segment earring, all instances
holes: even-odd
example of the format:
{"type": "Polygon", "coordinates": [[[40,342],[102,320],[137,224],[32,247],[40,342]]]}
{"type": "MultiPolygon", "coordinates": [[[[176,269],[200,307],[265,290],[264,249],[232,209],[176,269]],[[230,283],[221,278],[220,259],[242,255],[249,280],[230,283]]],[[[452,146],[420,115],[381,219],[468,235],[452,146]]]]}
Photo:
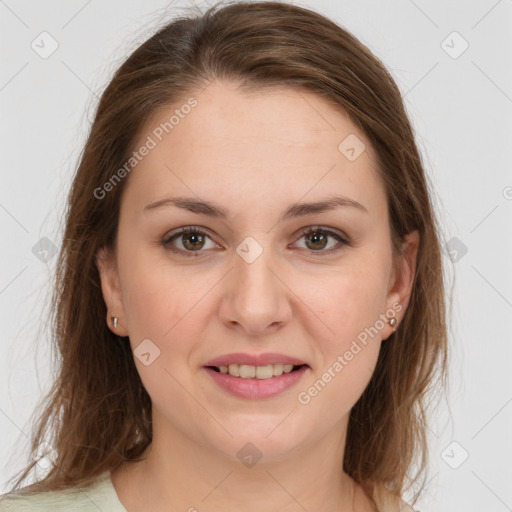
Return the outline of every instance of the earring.
{"type": "Polygon", "coordinates": [[[118,325],[118,317],[112,317],[112,324],[114,329],[117,329],[118,325]]]}
{"type": "Polygon", "coordinates": [[[393,332],[397,332],[396,331],[395,325],[397,324],[397,322],[396,318],[392,318],[389,320],[389,324],[393,327],[393,332]]]}

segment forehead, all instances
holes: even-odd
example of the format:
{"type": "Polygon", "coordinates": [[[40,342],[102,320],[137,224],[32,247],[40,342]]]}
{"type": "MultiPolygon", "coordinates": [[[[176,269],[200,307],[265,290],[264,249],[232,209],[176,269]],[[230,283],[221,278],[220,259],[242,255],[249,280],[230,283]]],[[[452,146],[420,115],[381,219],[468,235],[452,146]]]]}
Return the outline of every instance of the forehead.
{"type": "Polygon", "coordinates": [[[287,87],[277,87],[245,91],[232,82],[212,82],[203,90],[193,92],[178,101],[155,112],[142,129],[135,148],[142,147],[150,138],[152,148],[130,174],[126,193],[136,203],[139,199],[154,200],[169,194],[182,195],[214,195],[221,201],[232,202],[241,197],[259,199],[262,206],[266,201],[297,201],[307,193],[307,199],[314,199],[314,195],[337,192],[364,204],[370,202],[382,207],[386,201],[383,186],[378,175],[375,153],[368,139],[343,111],[327,99],[309,91],[287,87]]]}

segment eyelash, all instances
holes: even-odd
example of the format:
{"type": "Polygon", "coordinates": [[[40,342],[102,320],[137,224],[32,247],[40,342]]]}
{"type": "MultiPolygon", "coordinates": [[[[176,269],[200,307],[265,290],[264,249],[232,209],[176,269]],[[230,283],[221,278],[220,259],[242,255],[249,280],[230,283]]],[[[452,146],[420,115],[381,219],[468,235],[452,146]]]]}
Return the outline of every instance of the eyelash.
{"type": "MultiPolygon", "coordinates": [[[[182,227],[177,232],[163,238],[161,242],[161,245],[168,250],[174,253],[182,255],[186,257],[200,257],[205,251],[201,250],[195,251],[186,251],[178,249],[171,244],[173,240],[185,234],[191,234],[204,235],[211,239],[206,232],[194,226],[182,227]]],[[[314,256],[326,254],[332,254],[337,252],[343,248],[343,246],[351,246],[351,242],[337,233],[321,226],[312,226],[303,232],[299,238],[299,239],[313,233],[323,233],[336,239],[341,244],[337,247],[326,250],[309,250],[314,256]]]]}

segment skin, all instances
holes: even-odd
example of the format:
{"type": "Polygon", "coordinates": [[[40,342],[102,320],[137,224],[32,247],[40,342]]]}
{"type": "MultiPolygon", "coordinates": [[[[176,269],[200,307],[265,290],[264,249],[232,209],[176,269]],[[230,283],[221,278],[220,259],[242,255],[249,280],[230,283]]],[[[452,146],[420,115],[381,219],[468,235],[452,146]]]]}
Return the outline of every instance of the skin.
{"type": "MultiPolygon", "coordinates": [[[[399,273],[394,271],[386,194],[376,170],[376,157],[368,139],[347,116],[321,96],[289,88],[267,89],[251,94],[238,91],[235,83],[218,81],[192,95],[199,103],[132,171],[122,197],[116,260],[103,250],[98,256],[102,290],[110,315],[120,318],[116,334],[128,336],[132,349],[148,338],[161,352],[148,367],[135,357],[135,364],[153,403],[153,441],[143,462],[125,464],[112,473],[115,490],[128,512],[176,510],[327,511],[371,510],[368,501],[345,473],[341,472],[349,412],[366,387],[375,368],[380,346],[393,332],[389,323],[306,405],[298,403],[297,394],[309,388],[348,349],[357,336],[398,303],[403,309],[395,314],[399,324],[406,310],[412,288],[419,237],[416,231],[406,237],[399,273]],[[211,358],[233,352],[278,352],[300,358],[312,367],[298,384],[273,398],[258,401],[235,397],[221,390],[202,367],[211,358]],[[278,222],[279,215],[292,203],[324,200],[335,192],[363,204],[368,211],[346,207],[278,222]],[[145,206],[160,199],[179,196],[195,197],[227,208],[233,218],[225,221],[170,206],[143,211],[145,206]],[[209,236],[201,243],[187,235],[174,239],[174,247],[184,251],[199,247],[203,254],[195,258],[173,253],[160,242],[180,227],[200,226],[209,236]],[[353,245],[341,245],[330,236],[326,247],[302,233],[311,226],[321,226],[348,237],[353,245]],[[337,148],[349,134],[355,134],[367,147],[355,161],[349,161],[337,148]],[[264,252],[250,265],[235,250],[248,235],[255,239],[264,252]],[[236,453],[249,441],[261,452],[261,459],[251,468],[241,463],[236,453]]],[[[141,133],[138,148],[156,126],[167,120],[180,105],[172,105],[154,115],[141,133]]]]}

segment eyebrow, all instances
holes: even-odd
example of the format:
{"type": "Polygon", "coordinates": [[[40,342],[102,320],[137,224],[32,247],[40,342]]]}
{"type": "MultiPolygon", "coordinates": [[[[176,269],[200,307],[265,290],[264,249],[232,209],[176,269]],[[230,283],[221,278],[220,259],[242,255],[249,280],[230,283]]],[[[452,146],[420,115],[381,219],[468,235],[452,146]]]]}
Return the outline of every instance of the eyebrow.
{"type": "MultiPolygon", "coordinates": [[[[363,205],[349,198],[341,196],[333,196],[324,200],[315,202],[303,203],[296,203],[289,206],[281,215],[278,222],[298,217],[330,211],[339,207],[352,207],[368,214],[368,210],[363,205]]],[[[174,197],[172,198],[166,198],[149,204],[144,207],[143,212],[151,211],[164,206],[175,206],[189,211],[193,213],[199,214],[228,221],[231,217],[229,211],[222,207],[211,202],[199,200],[195,198],[187,197],[174,197]]]]}

